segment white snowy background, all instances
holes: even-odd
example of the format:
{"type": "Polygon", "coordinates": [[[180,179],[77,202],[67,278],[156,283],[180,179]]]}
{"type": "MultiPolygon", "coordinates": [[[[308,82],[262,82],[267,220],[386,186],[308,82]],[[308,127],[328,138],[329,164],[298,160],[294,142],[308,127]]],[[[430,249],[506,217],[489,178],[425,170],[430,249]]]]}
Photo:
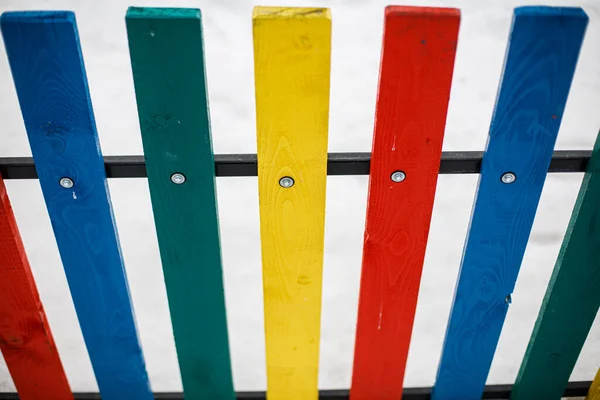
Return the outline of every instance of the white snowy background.
{"type": "MultiPolygon", "coordinates": [[[[94,1],[60,0],[0,0],[0,11],[34,9],[75,10],[101,144],[105,155],[142,154],[124,20],[129,5],[202,8],[212,128],[215,153],[256,153],[251,14],[253,5],[324,6],[332,8],[333,26],[329,151],[370,151],[372,135],[385,1],[376,0],[267,0],[257,4],[244,0],[114,0],[94,1]]],[[[590,149],[600,127],[600,0],[525,1],[483,0],[428,1],[412,0],[409,5],[448,6],[461,8],[462,20],[443,150],[483,150],[500,75],[513,7],[534,4],[582,6],[591,18],[558,139],[557,149],[590,149]]],[[[224,273],[233,370],[237,390],[264,390],[266,386],[257,178],[221,178],[217,179],[223,252],[224,273]]],[[[367,188],[367,176],[328,178],[320,370],[320,388],[349,388],[352,363],[367,188]]],[[[109,180],[141,340],[153,391],[180,391],[181,386],[147,185],[144,179],[109,180]]],[[[405,386],[433,385],[471,209],[477,175],[441,176],[439,181],[406,376],[405,386]]],[[[510,309],[487,383],[513,383],[528,341],[576,198],[582,174],[551,174],[547,180],[510,309]]],[[[10,180],[6,183],[47,315],[71,385],[74,391],[97,391],[97,386],[83,341],[38,182],[10,180]]],[[[0,157],[31,155],[6,57],[0,45],[0,157]]],[[[600,365],[600,324],[595,322],[571,379],[590,380],[600,365]]],[[[0,361],[0,391],[15,390],[4,363],[0,361]]]]}

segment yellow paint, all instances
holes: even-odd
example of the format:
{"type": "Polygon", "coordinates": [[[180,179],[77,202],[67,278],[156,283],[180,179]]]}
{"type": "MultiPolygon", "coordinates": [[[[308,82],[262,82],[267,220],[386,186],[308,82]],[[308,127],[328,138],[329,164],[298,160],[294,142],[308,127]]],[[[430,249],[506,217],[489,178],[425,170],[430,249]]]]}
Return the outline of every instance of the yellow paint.
{"type": "Polygon", "coordinates": [[[592,384],[585,400],[600,400],[600,371],[599,369],[592,384]]]}
{"type": "Polygon", "coordinates": [[[329,104],[331,37],[331,17],[328,9],[255,7],[253,17],[258,156],[258,170],[267,363],[268,400],[312,400],[318,398],[318,374],[323,254],[329,104]],[[295,181],[294,186],[286,189],[279,186],[279,179],[290,175],[295,181]]]}

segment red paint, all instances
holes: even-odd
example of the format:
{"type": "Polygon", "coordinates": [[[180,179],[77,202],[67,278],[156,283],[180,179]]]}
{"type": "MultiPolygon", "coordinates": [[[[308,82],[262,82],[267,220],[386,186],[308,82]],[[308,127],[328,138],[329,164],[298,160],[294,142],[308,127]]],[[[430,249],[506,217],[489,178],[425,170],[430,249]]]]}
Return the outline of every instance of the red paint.
{"type": "Polygon", "coordinates": [[[382,55],[371,164],[359,305],[351,394],[351,400],[401,399],[404,374],[414,318],[435,193],[440,161],[460,19],[460,10],[444,8],[397,7],[386,7],[382,55]],[[398,184],[389,179],[394,171],[406,172],[406,179],[398,184]]]}
{"type": "Polygon", "coordinates": [[[73,396],[66,378],[39,296],[2,178],[0,176],[0,348],[19,394],[20,400],[72,400],[73,396]]]}

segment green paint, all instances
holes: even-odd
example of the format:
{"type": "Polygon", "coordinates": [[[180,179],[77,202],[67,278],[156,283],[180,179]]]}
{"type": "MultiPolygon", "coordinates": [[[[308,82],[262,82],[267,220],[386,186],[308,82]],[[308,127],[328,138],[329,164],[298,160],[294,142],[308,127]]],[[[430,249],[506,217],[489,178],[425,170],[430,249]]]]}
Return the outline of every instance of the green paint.
{"type": "Polygon", "coordinates": [[[594,146],[592,157],[588,165],[567,231],[536,323],[511,396],[511,400],[545,400],[560,399],[600,306],[600,134],[594,146]]]}
{"type": "Polygon", "coordinates": [[[215,183],[214,157],[212,148],[205,73],[201,17],[198,9],[173,9],[129,8],[126,19],[133,74],[151,197],[181,375],[186,399],[235,399],[230,361],[222,271],[215,183]],[[178,186],[170,180],[173,173],[185,174],[186,182],[178,186]]]}

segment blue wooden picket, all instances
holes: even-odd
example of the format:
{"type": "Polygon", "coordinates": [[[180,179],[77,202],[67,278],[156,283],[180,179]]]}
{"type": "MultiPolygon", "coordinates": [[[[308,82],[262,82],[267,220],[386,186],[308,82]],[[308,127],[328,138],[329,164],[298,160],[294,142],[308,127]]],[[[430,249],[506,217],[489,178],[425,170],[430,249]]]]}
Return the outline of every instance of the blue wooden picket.
{"type": "Polygon", "coordinates": [[[2,33],[37,171],[82,331],[103,400],[142,399],[153,399],[137,334],[128,286],[112,211],[101,152],[99,145],[74,13],[58,12],[16,12],[4,13],[1,18],[2,33]]]}
{"type": "Polygon", "coordinates": [[[536,211],[552,154],[588,20],[583,10],[576,8],[522,7],[515,9],[503,74],[483,161],[477,194],[465,248],[436,382],[433,391],[433,399],[481,399],[488,373],[509,305],[536,211]]]}

